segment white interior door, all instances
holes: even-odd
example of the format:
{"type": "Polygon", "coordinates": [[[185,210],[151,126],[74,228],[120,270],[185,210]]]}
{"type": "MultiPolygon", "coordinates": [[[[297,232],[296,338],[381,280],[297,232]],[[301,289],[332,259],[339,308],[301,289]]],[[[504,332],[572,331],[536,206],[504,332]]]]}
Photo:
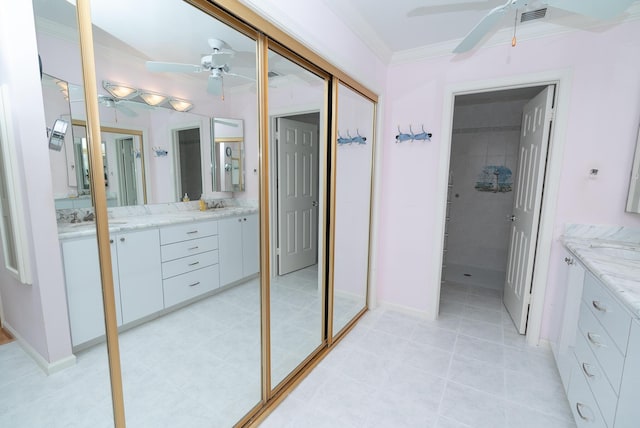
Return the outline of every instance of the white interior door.
{"type": "Polygon", "coordinates": [[[318,207],[318,126],[283,118],[277,118],[278,138],[278,181],[277,185],[278,203],[278,274],[282,275],[317,263],[318,207]]]}
{"type": "Polygon", "coordinates": [[[506,307],[520,334],[525,334],[531,288],[536,244],[542,196],[542,190],[552,115],[552,103],[554,92],[554,86],[550,85],[524,106],[519,150],[518,169],[516,178],[513,210],[510,219],[512,223],[510,237],[507,268],[503,299],[506,307]]]}

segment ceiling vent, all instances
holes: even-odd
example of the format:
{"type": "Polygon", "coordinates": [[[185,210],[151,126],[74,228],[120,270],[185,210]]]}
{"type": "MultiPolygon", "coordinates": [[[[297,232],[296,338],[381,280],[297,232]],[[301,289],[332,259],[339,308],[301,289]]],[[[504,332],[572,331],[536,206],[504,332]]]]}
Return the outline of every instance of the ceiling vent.
{"type": "Polygon", "coordinates": [[[543,9],[532,10],[534,11],[523,12],[521,15],[521,23],[522,23],[533,20],[540,19],[544,18],[546,14],[547,10],[547,8],[541,8],[543,9]]]}
{"type": "Polygon", "coordinates": [[[547,13],[547,9],[546,7],[544,8],[535,10],[531,10],[528,12],[523,12],[520,16],[520,22],[523,22],[532,21],[535,19],[540,19],[544,18],[547,13]]]}

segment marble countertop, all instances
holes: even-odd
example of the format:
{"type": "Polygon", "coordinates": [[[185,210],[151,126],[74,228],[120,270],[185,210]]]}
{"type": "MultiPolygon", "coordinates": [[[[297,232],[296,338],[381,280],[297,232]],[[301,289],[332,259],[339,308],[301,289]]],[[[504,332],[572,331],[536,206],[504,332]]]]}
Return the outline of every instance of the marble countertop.
{"type": "Polygon", "coordinates": [[[562,241],[566,248],[592,273],[633,313],[636,318],[640,318],[640,242],[618,241],[603,239],[586,238],[571,236],[563,236],[562,241]]]}
{"type": "MultiPolygon", "coordinates": [[[[135,216],[125,216],[113,218],[109,218],[109,232],[114,233],[170,225],[200,221],[220,219],[241,215],[257,213],[258,209],[254,207],[237,207],[209,209],[205,211],[191,210],[176,212],[139,215],[135,216]]],[[[64,240],[89,236],[95,236],[95,222],[91,221],[77,223],[58,223],[58,235],[60,240],[64,240]]]]}

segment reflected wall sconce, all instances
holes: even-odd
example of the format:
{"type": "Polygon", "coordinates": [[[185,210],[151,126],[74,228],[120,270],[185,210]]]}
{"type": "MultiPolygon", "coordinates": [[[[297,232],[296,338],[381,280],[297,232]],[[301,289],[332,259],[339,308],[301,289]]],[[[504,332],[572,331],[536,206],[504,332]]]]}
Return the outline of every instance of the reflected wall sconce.
{"type": "Polygon", "coordinates": [[[124,84],[107,81],[102,81],[103,88],[108,91],[111,96],[116,100],[126,100],[132,102],[136,102],[154,107],[165,107],[180,112],[186,112],[192,109],[193,105],[190,101],[144,89],[136,88],[124,84]]]}
{"type": "Polygon", "coordinates": [[[130,87],[122,84],[109,82],[107,81],[103,81],[103,87],[114,97],[120,99],[127,99],[132,98],[138,95],[138,89],[130,87]]]}
{"type": "Polygon", "coordinates": [[[167,97],[163,95],[157,93],[149,92],[141,92],[139,95],[145,103],[151,106],[159,106],[164,103],[167,99],[167,97]]]}
{"type": "Polygon", "coordinates": [[[177,111],[184,112],[191,110],[193,106],[191,102],[184,100],[176,98],[170,98],[169,103],[173,109],[177,111]]]}
{"type": "Polygon", "coordinates": [[[61,119],[57,119],[54,123],[53,128],[47,128],[49,149],[57,151],[60,151],[62,148],[69,123],[66,121],[61,119]]]}

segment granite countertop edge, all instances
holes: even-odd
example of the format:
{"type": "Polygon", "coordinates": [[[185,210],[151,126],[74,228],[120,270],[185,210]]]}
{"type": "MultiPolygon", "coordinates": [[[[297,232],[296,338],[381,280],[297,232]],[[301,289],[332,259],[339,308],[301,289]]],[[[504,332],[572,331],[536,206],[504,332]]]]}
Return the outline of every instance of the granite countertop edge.
{"type": "Polygon", "coordinates": [[[636,319],[640,318],[640,244],[635,246],[625,242],[603,240],[599,239],[583,239],[572,237],[561,237],[561,242],[592,274],[602,282],[605,286],[632,314],[636,319]],[[638,258],[621,261],[619,257],[605,253],[609,251],[617,251],[630,251],[638,254],[638,258]]]}
{"type": "MultiPolygon", "coordinates": [[[[176,213],[156,214],[151,214],[136,216],[109,218],[109,233],[125,232],[157,227],[183,224],[201,221],[223,219],[243,215],[253,214],[258,212],[258,208],[254,207],[232,207],[228,208],[211,209],[204,211],[184,211],[176,213]]],[[[58,223],[58,236],[60,241],[96,235],[95,225],[95,221],[87,221],[79,223],[58,223]]]]}

